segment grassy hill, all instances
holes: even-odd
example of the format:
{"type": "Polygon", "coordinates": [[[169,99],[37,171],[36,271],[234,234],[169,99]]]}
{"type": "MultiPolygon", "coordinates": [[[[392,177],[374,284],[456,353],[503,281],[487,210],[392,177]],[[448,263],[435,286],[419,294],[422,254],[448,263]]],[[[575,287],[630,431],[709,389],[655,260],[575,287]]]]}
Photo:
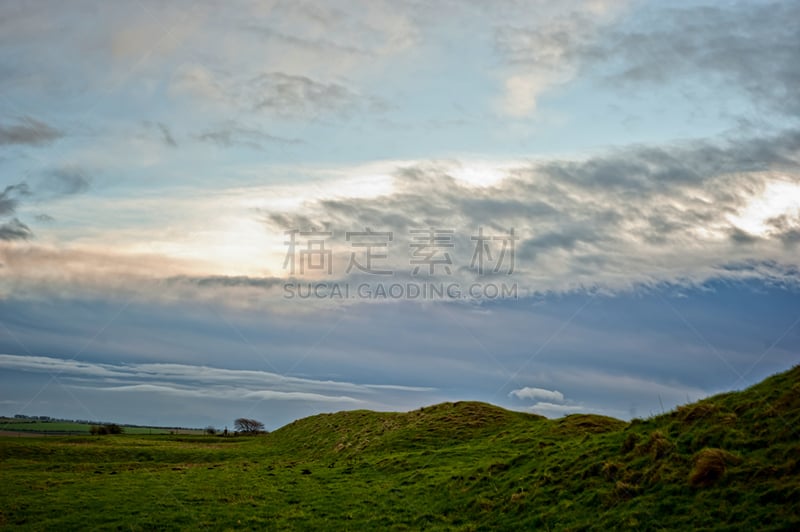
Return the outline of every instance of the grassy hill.
{"type": "Polygon", "coordinates": [[[800,530],[800,365],[744,391],[722,394],[650,419],[626,422],[595,415],[573,415],[553,420],[474,402],[445,403],[406,413],[354,411],[318,415],[298,420],[268,435],[255,437],[169,436],[121,436],[1,439],[0,526],[43,528],[123,527],[127,529],[177,528],[336,529],[573,530],[623,528],[646,530],[665,529],[800,530]]]}

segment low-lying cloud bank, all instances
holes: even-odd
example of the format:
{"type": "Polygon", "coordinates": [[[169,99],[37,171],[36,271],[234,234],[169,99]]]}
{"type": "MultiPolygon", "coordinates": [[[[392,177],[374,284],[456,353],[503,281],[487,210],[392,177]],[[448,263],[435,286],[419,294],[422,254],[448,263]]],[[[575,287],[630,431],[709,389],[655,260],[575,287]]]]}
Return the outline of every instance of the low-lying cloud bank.
{"type": "Polygon", "coordinates": [[[285,376],[275,373],[256,370],[239,370],[182,364],[154,363],[106,364],[51,357],[0,354],[0,368],[9,371],[22,371],[48,374],[72,387],[108,392],[135,392],[189,398],[244,400],[256,399],[340,404],[344,405],[375,404],[380,394],[387,392],[412,394],[435,392],[433,388],[426,387],[376,384],[361,384],[328,380],[317,380],[285,376]]]}

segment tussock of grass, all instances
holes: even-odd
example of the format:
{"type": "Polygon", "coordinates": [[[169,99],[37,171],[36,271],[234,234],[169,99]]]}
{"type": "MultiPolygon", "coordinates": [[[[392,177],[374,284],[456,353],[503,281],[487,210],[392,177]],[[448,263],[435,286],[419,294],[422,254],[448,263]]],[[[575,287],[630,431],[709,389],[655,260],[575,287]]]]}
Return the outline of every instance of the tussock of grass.
{"type": "Polygon", "coordinates": [[[653,460],[659,460],[663,458],[673,450],[674,446],[666,436],[662,432],[657,430],[651,433],[646,441],[638,447],[638,451],[642,454],[649,454],[653,460]]]}
{"type": "Polygon", "coordinates": [[[722,478],[725,473],[728,463],[736,464],[741,461],[734,455],[722,449],[711,448],[707,448],[700,451],[694,458],[694,466],[689,477],[689,483],[694,487],[707,487],[715,483],[722,478]]]}
{"type": "Polygon", "coordinates": [[[701,402],[696,404],[679,406],[675,412],[675,417],[685,422],[692,422],[706,420],[720,409],[714,404],[705,402],[701,402]]]}

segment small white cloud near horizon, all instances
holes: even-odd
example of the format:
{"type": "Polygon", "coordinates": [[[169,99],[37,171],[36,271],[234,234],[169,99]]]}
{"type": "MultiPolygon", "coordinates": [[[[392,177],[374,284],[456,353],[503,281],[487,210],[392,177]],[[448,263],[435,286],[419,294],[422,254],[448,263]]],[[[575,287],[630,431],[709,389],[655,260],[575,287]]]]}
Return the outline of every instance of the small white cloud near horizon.
{"type": "Polygon", "coordinates": [[[509,397],[515,397],[519,399],[554,401],[560,403],[564,401],[564,396],[560,391],[554,390],[550,390],[534,387],[524,387],[519,389],[513,390],[509,393],[509,397]]]}

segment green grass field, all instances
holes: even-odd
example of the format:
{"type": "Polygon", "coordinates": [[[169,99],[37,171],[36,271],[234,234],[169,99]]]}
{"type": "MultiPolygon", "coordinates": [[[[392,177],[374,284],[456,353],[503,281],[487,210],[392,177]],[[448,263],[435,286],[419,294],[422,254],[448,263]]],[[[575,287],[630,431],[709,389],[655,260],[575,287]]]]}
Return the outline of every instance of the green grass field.
{"type": "MultiPolygon", "coordinates": [[[[87,423],[82,423],[54,420],[56,421],[25,420],[6,418],[0,418],[0,431],[11,431],[45,433],[78,433],[89,434],[92,425],[87,423]]],[[[141,427],[123,426],[125,434],[168,434],[172,433],[189,434],[203,434],[203,429],[172,429],[160,427],[141,427]]]]}
{"type": "Polygon", "coordinates": [[[628,423],[595,415],[575,415],[556,420],[504,410],[481,402],[446,403],[407,413],[344,412],[301,419],[268,435],[245,437],[138,435],[23,438],[0,438],[0,526],[34,529],[310,529],[363,530],[384,529],[521,530],[656,529],[800,530],[800,366],[742,392],[723,394],[650,419],[628,423]]]}

